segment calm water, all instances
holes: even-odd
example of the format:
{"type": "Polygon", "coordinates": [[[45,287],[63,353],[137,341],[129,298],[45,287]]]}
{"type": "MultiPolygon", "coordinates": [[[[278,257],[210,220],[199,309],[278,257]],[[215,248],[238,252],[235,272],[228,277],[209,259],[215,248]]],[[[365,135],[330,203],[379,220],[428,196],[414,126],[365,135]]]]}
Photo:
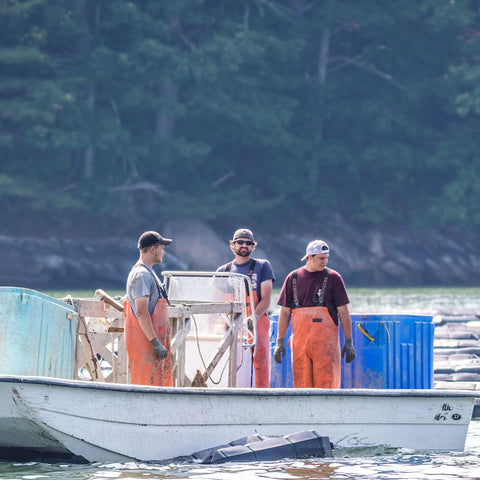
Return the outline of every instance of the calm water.
{"type": "MultiPolygon", "coordinates": [[[[427,454],[405,449],[369,448],[336,450],[332,459],[286,460],[270,462],[233,463],[216,466],[187,463],[175,463],[163,465],[154,465],[138,463],[77,465],[65,464],[54,465],[34,463],[0,463],[0,479],[10,480],[65,479],[91,480],[112,479],[202,479],[206,480],[253,479],[301,479],[416,480],[425,478],[443,480],[466,479],[480,479],[480,419],[471,421],[464,452],[433,453],[427,454]]],[[[450,311],[480,313],[480,289],[424,289],[410,291],[388,290],[349,290],[353,312],[390,313],[396,312],[434,314],[450,311]]]]}
{"type": "Polygon", "coordinates": [[[443,288],[389,289],[348,289],[351,313],[404,313],[433,315],[444,313],[474,313],[480,315],[480,288],[443,288]]]}
{"type": "Polygon", "coordinates": [[[471,421],[465,452],[424,454],[404,449],[388,449],[379,447],[373,448],[336,450],[332,459],[286,460],[271,462],[232,463],[217,466],[181,463],[164,465],[150,465],[138,463],[74,465],[67,464],[53,465],[34,463],[25,464],[0,463],[0,479],[10,480],[63,479],[93,480],[130,479],[193,479],[214,480],[293,479],[306,479],[411,480],[415,480],[427,478],[441,480],[480,479],[480,420],[471,421]]]}

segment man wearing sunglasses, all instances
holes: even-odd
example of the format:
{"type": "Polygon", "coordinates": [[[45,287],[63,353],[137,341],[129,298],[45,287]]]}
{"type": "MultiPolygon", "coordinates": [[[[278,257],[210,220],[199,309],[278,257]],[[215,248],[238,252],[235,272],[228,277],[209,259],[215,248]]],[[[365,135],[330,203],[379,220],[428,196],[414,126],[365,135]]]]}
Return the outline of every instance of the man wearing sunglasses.
{"type": "Polygon", "coordinates": [[[255,387],[260,388],[268,388],[270,384],[270,351],[269,326],[268,310],[270,306],[273,283],[275,279],[272,267],[268,260],[252,258],[251,256],[257,244],[251,230],[244,228],[236,230],[230,243],[230,247],[235,257],[233,261],[219,267],[216,271],[223,272],[229,271],[249,276],[252,286],[253,299],[247,299],[247,304],[253,300],[255,309],[256,331],[256,344],[253,359],[255,374],[255,387]]]}
{"type": "Polygon", "coordinates": [[[345,356],[346,363],[352,362],[355,357],[355,350],[353,346],[351,320],[348,307],[349,300],[341,274],[327,267],[330,249],[323,240],[314,240],[308,244],[305,255],[301,260],[306,260],[306,265],[290,273],[285,280],[277,302],[281,307],[278,324],[278,330],[274,358],[277,363],[281,363],[286,353],[284,339],[290,321],[292,321],[292,331],[291,340],[293,379],[294,387],[337,388],[341,387],[341,357],[345,356]],[[340,352],[338,328],[339,319],[345,339],[345,344],[340,352]]]}

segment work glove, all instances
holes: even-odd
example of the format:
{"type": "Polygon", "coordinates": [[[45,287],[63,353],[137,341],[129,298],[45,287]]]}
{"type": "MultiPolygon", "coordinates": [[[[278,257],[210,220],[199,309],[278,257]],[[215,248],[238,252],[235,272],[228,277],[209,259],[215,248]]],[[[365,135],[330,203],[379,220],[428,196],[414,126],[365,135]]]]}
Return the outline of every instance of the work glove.
{"type": "Polygon", "coordinates": [[[168,351],[166,347],[162,345],[158,338],[151,339],[151,343],[160,360],[162,360],[167,357],[168,351]]]}
{"type": "Polygon", "coordinates": [[[277,363],[282,363],[283,358],[285,357],[286,351],[284,344],[284,338],[277,338],[274,353],[274,358],[277,363]]]}
{"type": "Polygon", "coordinates": [[[353,346],[353,342],[352,338],[346,338],[341,353],[342,358],[343,358],[345,354],[345,361],[347,364],[351,363],[354,359],[356,355],[355,350],[353,346]]]}

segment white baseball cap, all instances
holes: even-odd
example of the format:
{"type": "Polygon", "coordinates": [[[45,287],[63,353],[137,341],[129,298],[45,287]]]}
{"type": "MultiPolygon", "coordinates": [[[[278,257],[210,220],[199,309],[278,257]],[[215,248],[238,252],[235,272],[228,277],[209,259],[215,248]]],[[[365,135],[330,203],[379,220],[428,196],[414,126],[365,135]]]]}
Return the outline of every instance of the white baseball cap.
{"type": "Polygon", "coordinates": [[[312,240],[308,245],[306,249],[306,253],[304,257],[302,257],[302,261],[306,259],[308,255],[323,254],[329,254],[329,248],[327,244],[322,240],[312,240]]]}

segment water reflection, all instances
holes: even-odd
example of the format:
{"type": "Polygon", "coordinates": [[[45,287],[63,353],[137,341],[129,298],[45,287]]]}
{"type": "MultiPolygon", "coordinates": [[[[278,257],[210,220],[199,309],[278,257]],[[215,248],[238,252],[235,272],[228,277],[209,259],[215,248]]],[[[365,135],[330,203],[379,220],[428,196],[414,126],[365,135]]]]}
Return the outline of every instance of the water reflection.
{"type": "Polygon", "coordinates": [[[286,468],[285,470],[286,474],[292,475],[288,478],[320,479],[328,479],[335,478],[333,475],[338,469],[341,465],[336,463],[332,463],[326,462],[322,464],[313,464],[303,463],[305,464],[299,463],[286,468]]]}

